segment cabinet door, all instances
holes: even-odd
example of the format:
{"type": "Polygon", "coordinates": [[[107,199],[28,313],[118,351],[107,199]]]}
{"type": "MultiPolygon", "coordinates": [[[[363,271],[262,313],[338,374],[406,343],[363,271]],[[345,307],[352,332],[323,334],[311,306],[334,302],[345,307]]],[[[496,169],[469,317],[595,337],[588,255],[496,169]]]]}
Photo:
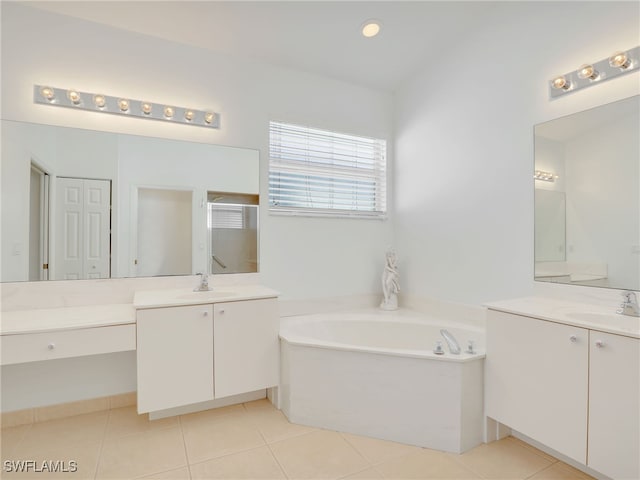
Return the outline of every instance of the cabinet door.
{"type": "Polygon", "coordinates": [[[137,355],[138,413],[151,412],[213,399],[213,305],[192,306],[146,309],[137,311],[137,355]]]}
{"type": "Polygon", "coordinates": [[[214,305],[214,354],[215,376],[215,397],[220,398],[275,386],[279,383],[279,316],[277,298],[223,303],[214,305]]]}
{"type": "Polygon", "coordinates": [[[588,466],[612,478],[621,479],[640,479],[640,340],[622,336],[590,331],[590,377],[588,466]]]}
{"type": "Polygon", "coordinates": [[[588,357],[588,330],[526,317],[489,310],[487,324],[486,391],[486,415],[582,463],[586,463],[587,433],[588,357]]]}

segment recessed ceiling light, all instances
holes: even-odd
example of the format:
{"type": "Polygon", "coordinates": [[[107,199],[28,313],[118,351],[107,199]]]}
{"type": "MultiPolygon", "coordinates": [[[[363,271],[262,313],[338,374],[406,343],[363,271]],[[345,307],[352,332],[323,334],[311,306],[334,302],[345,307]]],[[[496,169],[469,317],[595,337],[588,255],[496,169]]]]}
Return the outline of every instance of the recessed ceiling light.
{"type": "Polygon", "coordinates": [[[364,37],[370,38],[376,36],[380,32],[381,28],[381,22],[377,20],[367,20],[362,26],[361,32],[364,37]]]}

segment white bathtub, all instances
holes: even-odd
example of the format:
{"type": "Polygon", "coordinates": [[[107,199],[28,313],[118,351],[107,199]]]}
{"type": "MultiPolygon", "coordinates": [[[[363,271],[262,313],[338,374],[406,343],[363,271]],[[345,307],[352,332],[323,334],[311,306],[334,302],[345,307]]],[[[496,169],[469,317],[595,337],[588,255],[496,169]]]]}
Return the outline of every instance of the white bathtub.
{"type": "Polygon", "coordinates": [[[280,332],[282,365],[279,406],[292,422],[410,444],[456,453],[465,451],[482,443],[484,330],[459,324],[445,323],[418,313],[405,310],[390,312],[373,310],[359,313],[336,313],[283,318],[280,332]],[[464,352],[459,355],[451,355],[440,333],[440,328],[445,328],[455,336],[464,352]],[[436,340],[442,341],[446,354],[438,356],[432,352],[436,340]],[[477,354],[464,353],[469,339],[475,342],[477,354]]]}

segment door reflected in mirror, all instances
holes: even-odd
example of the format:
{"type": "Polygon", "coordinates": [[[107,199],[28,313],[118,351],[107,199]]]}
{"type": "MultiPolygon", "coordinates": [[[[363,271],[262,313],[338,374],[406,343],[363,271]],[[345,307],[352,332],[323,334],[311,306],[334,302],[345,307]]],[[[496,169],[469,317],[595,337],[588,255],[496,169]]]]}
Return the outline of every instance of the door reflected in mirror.
{"type": "Polygon", "coordinates": [[[640,95],[623,100],[557,119],[535,126],[535,170],[542,172],[535,179],[535,280],[622,289],[640,290],[640,95]]]}

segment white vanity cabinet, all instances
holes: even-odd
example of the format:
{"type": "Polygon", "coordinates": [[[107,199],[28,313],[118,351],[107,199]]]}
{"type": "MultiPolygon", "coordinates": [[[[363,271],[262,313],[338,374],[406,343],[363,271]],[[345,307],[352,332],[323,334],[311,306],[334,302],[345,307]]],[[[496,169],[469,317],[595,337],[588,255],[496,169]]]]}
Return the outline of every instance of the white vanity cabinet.
{"type": "Polygon", "coordinates": [[[137,361],[138,413],[158,412],[257,391],[276,386],[279,382],[279,314],[277,297],[265,289],[247,289],[246,293],[236,286],[235,289],[244,293],[233,298],[222,292],[185,293],[173,301],[171,295],[165,295],[165,300],[158,300],[157,294],[139,295],[137,317],[137,361]],[[171,302],[197,301],[201,303],[177,305],[171,302]]]}
{"type": "Polygon", "coordinates": [[[213,305],[196,305],[145,309],[137,311],[137,397],[138,413],[152,412],[214,399],[213,370],[213,305]]]}
{"type": "Polygon", "coordinates": [[[485,378],[485,411],[487,416],[609,477],[616,479],[640,479],[640,346],[640,339],[489,309],[487,319],[487,350],[485,378]]]}
{"type": "Polygon", "coordinates": [[[272,298],[239,302],[228,302],[214,305],[214,336],[215,398],[221,398],[274,386],[279,383],[279,315],[277,299],[272,298]]]}
{"type": "Polygon", "coordinates": [[[588,466],[615,479],[640,479],[640,339],[599,332],[590,331],[590,354],[589,371],[590,383],[589,406],[589,433],[588,466]]]}
{"type": "Polygon", "coordinates": [[[490,310],[487,319],[487,356],[485,361],[486,415],[582,463],[586,463],[587,443],[588,348],[589,332],[585,329],[490,310]]]}

